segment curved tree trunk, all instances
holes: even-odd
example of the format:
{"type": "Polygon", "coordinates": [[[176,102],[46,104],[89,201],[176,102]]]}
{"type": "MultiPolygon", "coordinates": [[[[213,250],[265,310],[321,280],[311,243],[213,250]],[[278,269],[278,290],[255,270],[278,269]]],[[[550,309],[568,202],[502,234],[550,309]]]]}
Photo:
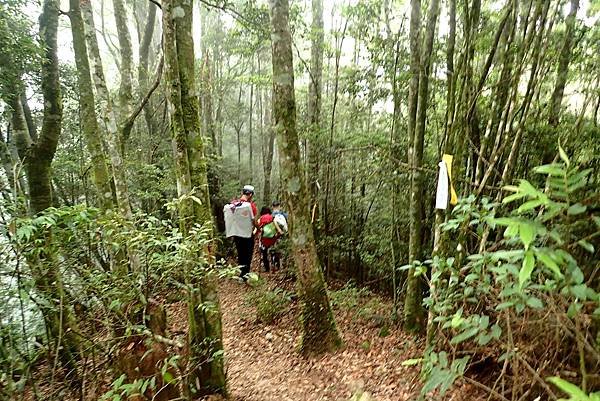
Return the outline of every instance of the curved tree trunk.
{"type": "MultiPolygon", "coordinates": [[[[157,7],[153,2],[148,2],[148,7],[146,21],[143,33],[139,47],[139,61],[138,70],[139,96],[143,96],[143,93],[148,90],[149,83],[148,81],[149,59],[150,50],[155,29],[156,19],[156,13],[157,7]]],[[[158,125],[153,112],[153,104],[150,99],[143,108],[145,121],[147,126],[149,138],[153,138],[158,131],[158,125]]]]}
{"type": "MultiPolygon", "coordinates": [[[[58,0],[45,0],[40,18],[40,35],[44,44],[41,59],[41,89],[44,105],[42,126],[39,134],[35,141],[30,137],[19,96],[15,96],[11,105],[13,109],[13,129],[20,148],[19,152],[25,164],[25,170],[29,186],[30,214],[35,215],[53,206],[52,179],[51,165],[57,148],[60,135],[63,112],[59,72],[57,33],[58,29],[59,5],[58,0]]],[[[76,362],[80,346],[80,340],[75,317],[66,300],[67,296],[55,255],[50,251],[45,251],[28,259],[36,289],[48,302],[40,306],[51,340],[57,341],[56,345],[62,362],[68,373],[78,377],[76,362]]],[[[48,245],[47,249],[51,249],[52,233],[48,230],[43,239],[48,245]]]]}
{"type": "Polygon", "coordinates": [[[300,162],[300,153],[298,137],[296,129],[296,110],[294,90],[294,78],[291,37],[288,24],[289,12],[289,0],[271,0],[272,48],[273,76],[273,116],[280,156],[282,183],[286,196],[287,207],[290,212],[290,234],[292,242],[294,258],[298,271],[302,312],[302,334],[301,351],[306,354],[317,353],[334,349],[341,345],[341,339],[337,330],[330,305],[323,274],[318,261],[310,218],[308,191],[300,162]]]}
{"type": "MultiPolygon", "coordinates": [[[[112,0],[120,51],[121,61],[119,70],[121,78],[119,89],[119,121],[122,122],[130,115],[133,96],[132,71],[133,57],[130,33],[129,31],[127,13],[122,0],[112,0]]],[[[127,137],[121,137],[121,153],[124,154],[126,144],[129,138],[127,137]]]]}

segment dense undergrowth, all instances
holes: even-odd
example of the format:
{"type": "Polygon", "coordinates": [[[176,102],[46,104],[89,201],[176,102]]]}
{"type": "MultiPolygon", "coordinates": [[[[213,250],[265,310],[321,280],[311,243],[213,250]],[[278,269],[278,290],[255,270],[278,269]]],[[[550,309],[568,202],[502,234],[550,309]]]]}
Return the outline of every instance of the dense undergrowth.
{"type": "Polygon", "coordinates": [[[509,194],[499,202],[473,196],[463,199],[453,211],[451,218],[443,224],[442,249],[431,259],[418,264],[421,272],[431,271],[427,278],[431,292],[425,303],[429,309],[428,348],[423,358],[424,395],[437,388],[443,394],[457,378],[463,376],[483,387],[496,399],[556,399],[560,392],[546,381],[547,376],[559,376],[580,386],[583,392],[600,390],[600,310],[598,250],[600,234],[600,219],[597,215],[599,202],[597,190],[586,183],[592,169],[581,169],[573,165],[561,148],[561,161],[535,168],[536,182],[520,180],[518,185],[504,187],[509,194]]]}

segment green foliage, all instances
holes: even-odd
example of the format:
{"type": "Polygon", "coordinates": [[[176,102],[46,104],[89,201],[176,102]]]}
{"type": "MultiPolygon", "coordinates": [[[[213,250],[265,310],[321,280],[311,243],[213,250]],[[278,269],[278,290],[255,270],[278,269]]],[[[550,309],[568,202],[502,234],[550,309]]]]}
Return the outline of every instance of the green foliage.
{"type": "MultiPolygon", "coordinates": [[[[510,194],[504,198],[501,205],[493,204],[484,198],[478,203],[473,196],[464,200],[453,210],[453,216],[442,226],[446,232],[459,234],[473,232],[478,239],[491,229],[490,238],[498,231],[492,251],[454,257],[437,256],[423,263],[434,268],[430,280],[437,290],[424,302],[434,313],[434,324],[448,337],[448,342],[437,344],[453,349],[464,348],[466,343],[478,347],[495,346],[507,342],[505,319],[526,319],[525,315],[541,311],[549,303],[556,313],[564,313],[570,319],[579,319],[578,315],[584,313],[584,303],[598,317],[600,297],[588,279],[588,255],[595,253],[595,246],[590,242],[600,234],[600,226],[588,212],[584,202],[590,169],[581,169],[572,163],[561,147],[560,152],[561,162],[536,167],[533,172],[544,176],[545,188],[540,189],[527,180],[520,180],[518,185],[504,187],[510,194]],[[504,208],[502,217],[497,216],[500,205],[504,208]]],[[[507,350],[500,359],[513,358],[514,354],[507,350]]],[[[437,378],[433,383],[439,386],[445,381],[437,378]]],[[[425,370],[427,381],[434,370],[425,370]]],[[[425,385],[428,391],[435,387],[425,385]]]]}
{"type": "Polygon", "coordinates": [[[421,395],[423,396],[438,389],[440,397],[444,395],[456,380],[464,374],[470,359],[469,356],[453,359],[450,363],[448,354],[444,351],[438,353],[434,352],[426,353],[425,357],[422,361],[423,364],[421,373],[424,380],[424,384],[421,390],[421,395]]]}
{"type": "Polygon", "coordinates": [[[21,78],[23,74],[36,71],[34,67],[39,58],[40,50],[38,45],[34,39],[36,35],[33,30],[33,22],[23,12],[23,6],[33,2],[29,0],[9,0],[0,3],[0,93],[5,99],[14,93],[10,92],[18,86],[20,91],[25,89],[21,85],[21,78]]]}
{"type": "Polygon", "coordinates": [[[356,319],[364,321],[370,321],[380,327],[380,336],[385,337],[389,329],[389,323],[388,319],[382,316],[385,306],[378,297],[366,288],[357,287],[351,280],[341,288],[337,290],[329,292],[330,300],[332,307],[350,314],[356,319]]]}
{"type": "Polygon", "coordinates": [[[272,324],[280,317],[285,314],[292,299],[292,294],[280,288],[276,288],[272,290],[266,288],[266,284],[262,283],[249,292],[246,297],[246,303],[254,307],[256,311],[256,320],[268,325],[272,324]]]}
{"type": "Polygon", "coordinates": [[[562,398],[557,401],[600,401],[600,392],[596,392],[587,394],[575,385],[569,382],[558,377],[551,377],[546,379],[553,384],[570,397],[567,399],[562,398]]]}

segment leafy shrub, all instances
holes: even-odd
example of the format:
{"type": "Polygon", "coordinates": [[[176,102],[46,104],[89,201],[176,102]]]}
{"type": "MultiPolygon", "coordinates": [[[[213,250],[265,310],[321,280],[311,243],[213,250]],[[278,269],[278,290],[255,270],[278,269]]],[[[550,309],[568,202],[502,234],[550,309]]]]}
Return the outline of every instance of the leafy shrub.
{"type": "Polygon", "coordinates": [[[256,320],[266,324],[271,324],[278,318],[285,314],[291,301],[292,294],[280,288],[278,288],[271,290],[264,288],[264,285],[260,285],[248,293],[246,300],[246,303],[256,308],[256,320]]]}
{"type": "MultiPolygon", "coordinates": [[[[484,199],[479,201],[473,196],[463,200],[453,211],[453,217],[442,226],[447,236],[446,252],[455,254],[448,258],[443,252],[420,264],[417,271],[424,272],[431,266],[430,286],[434,289],[425,302],[434,318],[430,330],[431,337],[434,329],[443,332],[434,337],[439,340],[427,351],[423,361],[424,393],[438,388],[443,393],[455,379],[465,372],[469,358],[475,355],[504,365],[503,372],[512,363],[528,366],[528,371],[545,370],[553,372],[569,363],[571,369],[579,372],[582,383],[586,383],[587,367],[600,363],[600,355],[594,341],[598,333],[592,322],[600,318],[600,296],[593,287],[597,237],[600,233],[600,219],[588,212],[589,198],[586,189],[590,170],[582,170],[571,164],[566,154],[560,149],[561,162],[537,167],[534,172],[543,176],[543,188],[538,188],[528,180],[520,180],[518,185],[504,187],[513,194],[504,198],[500,204],[484,199]],[[459,350],[465,357],[446,362],[436,350],[449,349],[448,355],[456,355],[459,350]],[[450,236],[456,241],[453,245],[450,236]]],[[[545,389],[536,373],[531,379],[522,375],[511,380],[532,380],[545,389]]]]}

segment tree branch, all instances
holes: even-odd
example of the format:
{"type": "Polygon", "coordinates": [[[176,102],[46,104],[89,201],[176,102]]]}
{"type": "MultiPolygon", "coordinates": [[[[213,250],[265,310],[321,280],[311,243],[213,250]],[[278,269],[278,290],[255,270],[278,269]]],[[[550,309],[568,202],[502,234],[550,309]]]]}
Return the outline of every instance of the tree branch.
{"type": "Polygon", "coordinates": [[[122,139],[124,143],[129,137],[135,120],[141,112],[149,100],[154,91],[156,90],[159,85],[161,80],[164,61],[164,57],[162,54],[157,68],[155,80],[144,97],[132,113],[126,120],[123,125],[122,130],[122,139]]]}

